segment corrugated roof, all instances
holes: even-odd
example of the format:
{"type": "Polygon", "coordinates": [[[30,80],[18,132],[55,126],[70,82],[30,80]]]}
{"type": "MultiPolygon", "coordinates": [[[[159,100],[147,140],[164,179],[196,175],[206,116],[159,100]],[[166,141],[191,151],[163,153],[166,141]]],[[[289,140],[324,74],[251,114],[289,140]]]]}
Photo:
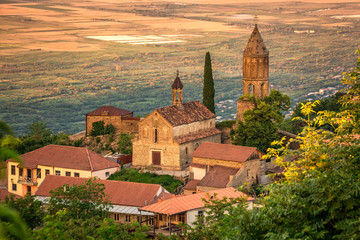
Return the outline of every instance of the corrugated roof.
{"type": "Polygon", "coordinates": [[[183,104],[179,106],[172,105],[156,109],[162,117],[163,117],[173,126],[177,126],[194,122],[206,120],[210,119],[215,118],[215,115],[209,110],[198,100],[189,102],[183,104]]]}
{"type": "Polygon", "coordinates": [[[204,142],[192,153],[192,157],[206,158],[222,160],[241,162],[243,162],[250,158],[250,157],[258,151],[261,153],[258,149],[254,147],[240,146],[232,145],[228,144],[224,144],[204,142]]]}
{"type": "Polygon", "coordinates": [[[254,200],[252,198],[241,192],[240,192],[233,188],[224,188],[212,191],[188,195],[165,200],[164,201],[140,208],[140,210],[144,210],[146,211],[164,214],[171,215],[184,212],[195,209],[203,208],[205,204],[202,199],[208,199],[216,193],[216,199],[222,199],[225,197],[230,198],[234,198],[243,197],[248,199],[246,200],[254,200]]]}
{"type": "Polygon", "coordinates": [[[77,147],[58,145],[49,145],[24,154],[19,157],[22,159],[22,165],[27,168],[37,168],[38,165],[57,167],[80,170],[96,171],[104,169],[118,167],[118,164],[113,162],[102,156],[86,148],[82,147],[77,147]]]}
{"type": "Polygon", "coordinates": [[[250,37],[246,47],[244,51],[244,56],[255,57],[261,57],[270,55],[267,49],[256,24],[252,33],[250,37]]]}
{"type": "Polygon", "coordinates": [[[210,128],[210,129],[203,130],[185,135],[180,136],[172,138],[175,139],[173,140],[181,144],[184,143],[196,140],[205,138],[211,136],[221,134],[221,131],[218,129],[214,128],[210,128]]]}
{"type": "MultiPolygon", "coordinates": [[[[110,203],[114,205],[131,206],[135,206],[140,207],[153,203],[157,200],[157,194],[164,191],[167,192],[161,185],[155,184],[150,184],[130,182],[121,181],[105,180],[96,179],[96,182],[100,183],[105,185],[104,193],[109,196],[110,203]]],[[[50,191],[55,189],[66,184],[71,185],[80,185],[85,183],[89,178],[82,178],[61,176],[51,175],[47,175],[35,193],[36,196],[41,196],[50,197],[50,191]]]]}
{"type": "Polygon", "coordinates": [[[86,116],[121,116],[131,114],[133,114],[134,113],[123,109],[111,106],[103,106],[91,112],[86,114],[86,116]]]}
{"type": "Polygon", "coordinates": [[[209,171],[201,180],[197,185],[198,186],[210,187],[219,188],[224,188],[226,187],[230,180],[230,176],[235,176],[239,170],[240,169],[221,166],[212,166],[209,171]]]}

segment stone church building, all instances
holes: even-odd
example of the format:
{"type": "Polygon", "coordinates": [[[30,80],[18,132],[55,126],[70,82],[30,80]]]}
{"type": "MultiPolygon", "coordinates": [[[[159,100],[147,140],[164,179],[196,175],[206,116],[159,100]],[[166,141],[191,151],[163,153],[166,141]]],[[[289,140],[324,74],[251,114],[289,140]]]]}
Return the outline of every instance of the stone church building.
{"type": "MultiPolygon", "coordinates": [[[[257,24],[255,26],[243,54],[243,96],[252,95],[258,98],[262,98],[269,95],[269,52],[267,49],[258,29],[257,24]]],[[[243,116],[244,112],[253,108],[253,103],[244,99],[239,99],[237,103],[237,113],[236,120],[243,120],[243,116]]]]}
{"type": "Polygon", "coordinates": [[[175,170],[181,170],[189,166],[192,160],[191,155],[194,150],[203,142],[208,142],[221,143],[221,131],[215,128],[215,115],[209,110],[198,100],[186,103],[182,103],[183,97],[183,86],[178,75],[172,85],[172,105],[156,109],[142,120],[139,124],[139,131],[138,138],[133,141],[133,166],[137,167],[154,166],[162,169],[175,170]]]}

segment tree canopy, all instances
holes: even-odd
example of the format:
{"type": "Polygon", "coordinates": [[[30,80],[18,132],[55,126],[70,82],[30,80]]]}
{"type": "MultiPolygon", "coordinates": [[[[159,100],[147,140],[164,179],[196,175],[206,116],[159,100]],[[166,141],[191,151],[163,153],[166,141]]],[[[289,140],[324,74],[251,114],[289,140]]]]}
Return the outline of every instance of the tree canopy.
{"type": "Polygon", "coordinates": [[[215,102],[214,104],[215,91],[213,78],[211,60],[210,53],[206,51],[204,70],[204,77],[203,96],[203,103],[208,109],[214,113],[215,113],[215,102]]]}
{"type": "Polygon", "coordinates": [[[279,124],[281,124],[284,119],[282,112],[288,110],[290,106],[290,98],[277,90],[271,90],[270,94],[262,100],[251,96],[244,96],[254,104],[254,108],[250,110],[245,111],[244,116],[244,121],[239,120],[237,127],[231,136],[232,140],[232,144],[237,145],[256,147],[265,153],[271,142],[278,139],[277,129],[279,124]]]}

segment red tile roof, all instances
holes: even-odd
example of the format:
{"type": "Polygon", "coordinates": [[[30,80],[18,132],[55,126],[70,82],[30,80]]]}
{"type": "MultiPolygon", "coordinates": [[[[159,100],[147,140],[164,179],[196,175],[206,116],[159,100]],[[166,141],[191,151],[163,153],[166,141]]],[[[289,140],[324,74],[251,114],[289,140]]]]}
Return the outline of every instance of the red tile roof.
{"type": "Polygon", "coordinates": [[[210,129],[203,130],[193,133],[172,138],[175,139],[173,140],[181,144],[184,143],[196,140],[205,138],[211,136],[221,134],[221,131],[218,129],[214,128],[210,128],[210,129]]]}
{"type": "MultiPolygon", "coordinates": [[[[109,196],[110,203],[115,205],[132,206],[143,206],[156,202],[157,198],[156,194],[160,191],[166,191],[161,185],[155,184],[150,184],[130,182],[121,181],[105,180],[96,179],[96,182],[100,183],[105,185],[104,193],[109,196]]],[[[80,185],[86,182],[89,178],[82,178],[61,176],[51,175],[47,175],[44,180],[40,185],[35,193],[36,196],[43,196],[48,197],[50,196],[49,191],[57,188],[66,184],[71,185],[80,185]]]]}
{"type": "Polygon", "coordinates": [[[6,197],[10,198],[11,194],[12,195],[16,198],[15,199],[22,197],[21,196],[14,194],[13,194],[7,191],[9,190],[5,189],[0,189],[0,202],[5,202],[6,197]]]}
{"type": "Polygon", "coordinates": [[[212,168],[211,166],[209,172],[205,175],[197,185],[198,186],[210,187],[219,188],[225,188],[228,184],[230,180],[230,175],[235,176],[239,170],[240,169],[221,166],[213,166],[212,168]]]}
{"type": "Polygon", "coordinates": [[[132,114],[134,113],[123,109],[111,106],[103,106],[91,112],[86,114],[86,116],[120,116],[132,114]]]}
{"type": "Polygon", "coordinates": [[[86,148],[82,147],[77,147],[57,145],[49,145],[24,154],[19,157],[22,159],[22,165],[27,168],[35,168],[39,165],[72,169],[94,171],[102,170],[104,169],[118,167],[118,164],[113,162],[102,156],[86,148]]]}
{"type": "Polygon", "coordinates": [[[194,122],[206,120],[210,119],[215,118],[215,115],[209,110],[198,100],[194,101],[185,103],[180,106],[175,106],[173,105],[160,108],[156,109],[159,113],[162,116],[173,126],[177,126],[194,122]]]}
{"type": "Polygon", "coordinates": [[[222,189],[218,189],[213,191],[205,192],[194,194],[178,197],[173,198],[143,207],[140,210],[170,215],[172,215],[188,211],[190,210],[203,208],[205,204],[202,199],[208,199],[216,193],[216,199],[221,199],[225,197],[229,198],[233,198],[244,197],[248,200],[254,200],[252,198],[241,192],[240,192],[233,188],[224,188],[222,189]]]}
{"type": "Polygon", "coordinates": [[[258,151],[262,154],[257,148],[253,147],[239,146],[227,144],[212,143],[206,142],[204,142],[192,153],[192,157],[206,158],[213,159],[233,161],[239,162],[243,162],[247,160],[251,157],[258,151]]]}
{"type": "Polygon", "coordinates": [[[199,180],[192,180],[188,182],[183,188],[185,190],[191,190],[196,191],[196,188],[197,184],[201,181],[199,180]]]}

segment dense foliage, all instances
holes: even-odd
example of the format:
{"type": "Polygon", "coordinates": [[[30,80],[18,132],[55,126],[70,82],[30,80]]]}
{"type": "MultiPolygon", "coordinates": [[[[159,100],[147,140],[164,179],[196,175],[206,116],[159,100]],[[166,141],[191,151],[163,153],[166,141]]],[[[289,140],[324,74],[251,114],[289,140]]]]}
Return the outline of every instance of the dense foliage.
{"type": "Polygon", "coordinates": [[[118,151],[123,154],[132,154],[132,140],[134,137],[133,135],[124,133],[121,133],[119,137],[118,146],[118,151]]]}
{"type": "Polygon", "coordinates": [[[278,130],[278,125],[282,123],[284,119],[282,112],[288,110],[290,106],[290,98],[277,90],[271,90],[270,94],[262,100],[251,96],[244,96],[255,105],[253,109],[245,111],[244,116],[244,121],[239,120],[237,127],[231,136],[232,140],[232,144],[237,145],[256,147],[265,153],[270,146],[271,142],[278,139],[277,128],[278,130]]]}
{"type": "Polygon", "coordinates": [[[147,173],[143,173],[136,169],[128,168],[124,169],[121,169],[123,170],[116,172],[109,177],[108,180],[115,180],[124,181],[135,182],[146,183],[159,184],[164,187],[164,188],[170,192],[175,192],[175,191],[178,187],[182,185],[182,182],[169,175],[159,175],[151,173],[145,172],[147,173]]]}
{"type": "Polygon", "coordinates": [[[43,223],[43,219],[45,215],[45,213],[41,202],[37,200],[34,199],[36,198],[28,193],[23,197],[15,198],[14,195],[11,195],[10,198],[6,198],[6,204],[10,207],[16,210],[17,210],[21,217],[29,228],[33,229],[39,226],[43,223]]]}
{"type": "Polygon", "coordinates": [[[90,136],[96,136],[108,134],[114,134],[115,132],[115,127],[111,124],[105,125],[104,121],[97,121],[92,124],[92,130],[90,132],[90,136]]]}
{"type": "Polygon", "coordinates": [[[212,71],[211,59],[210,54],[209,52],[206,52],[204,70],[204,77],[203,96],[203,103],[208,109],[214,113],[215,113],[215,102],[214,104],[215,91],[213,78],[212,71]]]}

